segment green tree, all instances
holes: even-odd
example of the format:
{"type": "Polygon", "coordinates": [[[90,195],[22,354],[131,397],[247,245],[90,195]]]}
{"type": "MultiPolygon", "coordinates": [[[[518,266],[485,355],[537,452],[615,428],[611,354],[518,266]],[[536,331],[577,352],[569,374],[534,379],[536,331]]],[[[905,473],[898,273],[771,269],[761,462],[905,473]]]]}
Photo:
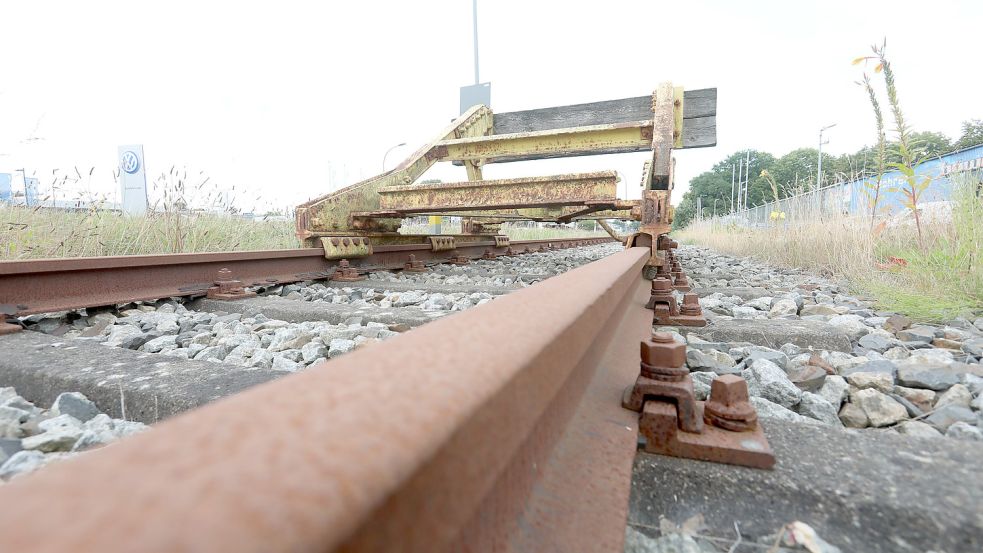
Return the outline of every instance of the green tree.
{"type": "Polygon", "coordinates": [[[695,217],[695,203],[691,194],[688,191],[683,197],[679,204],[675,208],[672,226],[673,229],[681,229],[687,226],[695,217]]]}
{"type": "MultiPolygon", "coordinates": [[[[788,153],[775,161],[768,170],[778,185],[780,196],[785,197],[801,191],[811,190],[815,188],[818,154],[818,150],[814,148],[799,148],[788,153]]],[[[835,159],[830,154],[823,154],[823,185],[835,182],[835,159]]],[[[771,199],[770,188],[769,186],[769,198],[771,199]]]]}
{"type": "Polygon", "coordinates": [[[962,122],[962,132],[960,137],[953,146],[953,149],[961,149],[983,144],[983,120],[979,119],[973,119],[962,122]]]}
{"type": "Polygon", "coordinates": [[[697,176],[690,181],[688,195],[693,204],[693,209],[695,214],[696,198],[700,197],[706,215],[714,214],[721,215],[729,212],[732,199],[732,182],[737,180],[735,169],[750,158],[750,168],[748,172],[750,176],[748,197],[750,205],[759,205],[769,187],[760,177],[761,171],[770,167],[774,160],[773,155],[753,149],[736,152],[714,165],[712,169],[697,176]]]}
{"type": "Polygon", "coordinates": [[[913,147],[917,149],[922,157],[929,158],[934,158],[946,154],[953,150],[952,142],[945,134],[937,132],[925,131],[923,132],[912,132],[910,138],[913,147]]]}

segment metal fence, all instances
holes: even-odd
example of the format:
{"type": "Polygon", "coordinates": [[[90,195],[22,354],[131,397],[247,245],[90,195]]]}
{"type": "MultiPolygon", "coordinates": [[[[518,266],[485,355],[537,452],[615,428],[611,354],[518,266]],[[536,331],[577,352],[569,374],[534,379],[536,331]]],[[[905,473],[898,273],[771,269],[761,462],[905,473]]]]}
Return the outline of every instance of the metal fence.
{"type": "MultiPolygon", "coordinates": [[[[715,217],[718,221],[746,226],[761,226],[781,222],[831,217],[856,216],[870,216],[873,196],[872,188],[873,178],[867,178],[840,183],[817,190],[809,191],[729,214],[715,217]]],[[[983,182],[983,144],[925,161],[916,169],[917,179],[930,178],[930,183],[919,199],[920,204],[949,201],[957,184],[972,186],[978,190],[983,182]]],[[[877,204],[877,216],[891,216],[902,212],[907,208],[903,189],[907,186],[899,171],[889,171],[882,176],[877,204]]]]}

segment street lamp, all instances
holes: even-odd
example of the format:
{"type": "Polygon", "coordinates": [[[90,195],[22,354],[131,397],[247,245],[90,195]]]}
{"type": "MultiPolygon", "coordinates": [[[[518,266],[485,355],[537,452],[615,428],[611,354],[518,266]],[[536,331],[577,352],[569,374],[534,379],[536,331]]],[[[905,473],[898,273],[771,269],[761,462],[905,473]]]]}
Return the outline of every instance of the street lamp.
{"type": "Polygon", "coordinates": [[[393,146],[388,149],[385,153],[383,159],[382,166],[383,172],[385,172],[386,160],[387,157],[391,151],[399,147],[405,146],[406,144],[405,142],[393,146]]]}
{"type": "Polygon", "coordinates": [[[836,126],[836,123],[834,123],[821,128],[819,132],[819,144],[818,153],[817,174],[816,189],[821,188],[822,164],[822,146],[824,143],[822,138],[823,136],[823,132],[826,130],[836,126]]]}

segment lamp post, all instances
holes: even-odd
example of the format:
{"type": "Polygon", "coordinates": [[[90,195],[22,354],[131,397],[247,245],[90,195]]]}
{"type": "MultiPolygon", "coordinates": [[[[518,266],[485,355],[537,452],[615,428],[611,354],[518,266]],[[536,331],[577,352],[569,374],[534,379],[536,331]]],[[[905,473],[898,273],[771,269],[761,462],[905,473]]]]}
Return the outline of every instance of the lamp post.
{"type": "Polygon", "coordinates": [[[393,146],[388,149],[385,153],[383,158],[382,165],[383,172],[385,172],[386,168],[386,161],[387,157],[391,151],[399,147],[405,146],[406,144],[405,142],[393,146]]]}
{"type": "Polygon", "coordinates": [[[821,128],[819,132],[818,162],[817,163],[817,174],[816,189],[821,188],[822,164],[822,145],[824,144],[823,139],[823,132],[826,130],[836,126],[836,123],[834,123],[821,128]]]}

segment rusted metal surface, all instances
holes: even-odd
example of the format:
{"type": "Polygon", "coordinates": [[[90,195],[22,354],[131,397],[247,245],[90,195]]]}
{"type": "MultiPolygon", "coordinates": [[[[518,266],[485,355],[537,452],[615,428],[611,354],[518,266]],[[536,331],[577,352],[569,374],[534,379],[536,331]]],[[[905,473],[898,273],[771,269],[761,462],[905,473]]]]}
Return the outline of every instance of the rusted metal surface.
{"type": "MultiPolygon", "coordinates": [[[[440,140],[483,135],[491,130],[492,112],[486,106],[475,106],[456,119],[438,135],[434,141],[420,148],[394,169],[301,204],[296,209],[296,229],[298,238],[308,246],[316,245],[316,238],[330,232],[336,233],[350,230],[350,217],[351,212],[379,210],[378,191],[384,187],[406,185],[413,183],[440,158],[438,144],[440,140]]],[[[396,231],[401,223],[398,219],[375,221],[375,231],[396,231]]]]}
{"type": "MultiPolygon", "coordinates": [[[[229,269],[233,278],[247,287],[261,286],[329,278],[335,270],[338,262],[326,259],[321,247],[287,250],[53,259],[0,262],[0,306],[9,305],[11,315],[22,315],[182,296],[202,296],[215,284],[216,276],[221,269],[229,269]]],[[[446,262],[451,256],[464,256],[474,259],[480,258],[486,249],[504,252],[506,248],[498,248],[493,240],[459,243],[450,251],[432,251],[429,244],[411,244],[375,247],[371,256],[349,261],[350,265],[361,272],[403,268],[409,254],[413,254],[422,262],[446,262]]],[[[576,245],[595,244],[612,241],[607,237],[578,239],[576,245]]],[[[553,241],[512,241],[513,246],[534,247],[553,241]]]]}
{"type": "MultiPolygon", "coordinates": [[[[486,106],[476,106],[457,119],[433,141],[419,149],[395,169],[298,206],[296,210],[297,236],[310,246],[317,237],[353,233],[364,236],[395,234],[400,225],[399,214],[417,211],[400,211],[381,207],[380,196],[393,187],[408,187],[438,160],[466,165],[469,182],[479,185],[496,181],[482,181],[482,165],[489,163],[652,150],[652,157],[645,169],[642,183],[644,203],[642,208],[628,213],[602,214],[600,218],[628,217],[643,220],[642,231],[655,237],[668,231],[672,213],[669,198],[673,184],[672,148],[713,146],[716,142],[716,89],[686,92],[665,82],[654,93],[650,103],[637,98],[502,114],[501,124],[496,132],[492,112],[486,106]],[[652,193],[658,190],[665,192],[654,205],[652,193]]],[[[441,204],[438,197],[427,199],[425,190],[393,190],[391,196],[403,194],[402,200],[390,204],[416,210],[427,207],[483,209],[486,216],[495,217],[495,211],[508,210],[510,217],[561,221],[592,217],[595,212],[622,209],[598,206],[573,211],[578,214],[559,219],[542,217],[514,208],[522,202],[495,203],[492,196],[472,204],[441,204]]],[[[535,207],[543,203],[526,203],[535,207]]]]}
{"type": "Polygon", "coordinates": [[[427,272],[428,270],[425,266],[422,261],[417,260],[415,254],[410,254],[407,261],[404,266],[403,269],[404,272],[427,272]]]}
{"type": "Polygon", "coordinates": [[[644,132],[652,126],[652,120],[635,122],[577,127],[539,131],[446,140],[438,144],[445,149],[441,156],[441,161],[485,160],[485,162],[502,162],[511,158],[534,159],[587,155],[594,153],[622,153],[648,150],[652,143],[651,133],[644,132]]]}
{"type": "Polygon", "coordinates": [[[718,376],[712,383],[710,396],[706,402],[698,401],[695,396],[692,379],[685,365],[685,345],[675,341],[670,333],[653,333],[650,340],[641,342],[641,358],[639,374],[634,385],[624,391],[623,407],[641,413],[638,430],[645,440],[644,448],[646,452],[766,469],[772,468],[776,460],[757,421],[757,415],[749,400],[746,380],[737,375],[718,376]]]}
{"type": "Polygon", "coordinates": [[[233,278],[232,272],[227,268],[223,268],[218,271],[218,278],[215,282],[215,285],[207,290],[206,297],[213,299],[233,300],[254,297],[257,295],[254,291],[247,291],[241,281],[233,278]]]}
{"type": "Polygon", "coordinates": [[[442,183],[410,186],[390,187],[379,191],[381,209],[407,214],[461,210],[485,210],[577,205],[593,200],[606,200],[610,202],[616,199],[618,176],[613,170],[592,173],[568,174],[539,177],[490,180],[472,182],[442,183]]]}
{"type": "Polygon", "coordinates": [[[621,551],[635,442],[635,415],[619,406],[620,391],[631,383],[638,369],[635,345],[648,334],[647,289],[641,274],[649,250],[636,247],[393,338],[163,422],[148,431],[0,486],[0,551],[205,551],[570,552],[621,551]]]}
{"type": "Polygon", "coordinates": [[[372,244],[368,238],[362,237],[334,236],[336,237],[322,237],[320,240],[324,253],[326,259],[335,260],[356,258],[368,256],[372,254],[372,244]]]}
{"type": "Polygon", "coordinates": [[[359,274],[358,270],[350,266],[348,260],[344,259],[339,261],[338,267],[332,275],[330,280],[344,282],[352,282],[364,280],[366,277],[359,274]]]}
{"type": "Polygon", "coordinates": [[[14,324],[7,322],[7,315],[0,312],[0,335],[4,335],[13,333],[21,331],[22,329],[21,325],[14,324]]]}

